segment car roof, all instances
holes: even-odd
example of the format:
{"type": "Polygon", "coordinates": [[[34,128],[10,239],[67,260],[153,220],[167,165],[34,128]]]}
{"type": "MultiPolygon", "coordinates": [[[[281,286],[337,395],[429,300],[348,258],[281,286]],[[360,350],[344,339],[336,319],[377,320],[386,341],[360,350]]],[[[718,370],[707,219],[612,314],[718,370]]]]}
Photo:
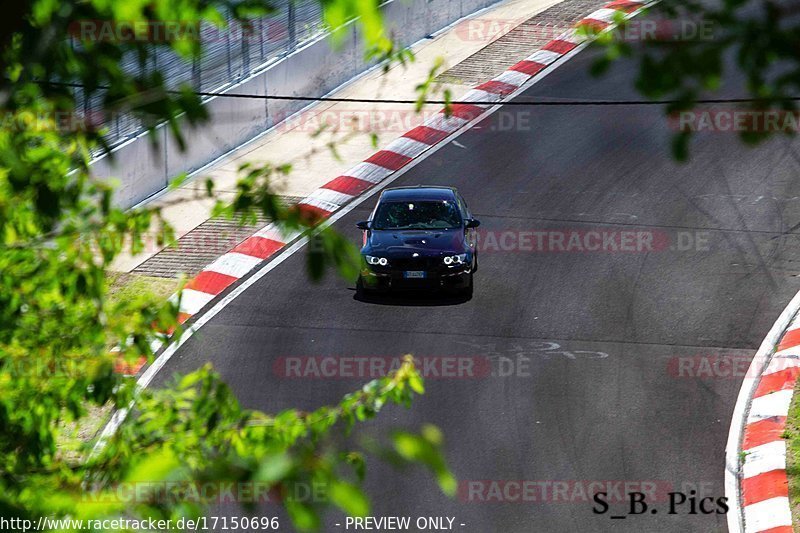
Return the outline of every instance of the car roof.
{"type": "Polygon", "coordinates": [[[386,188],[381,195],[381,201],[402,201],[415,200],[419,201],[428,200],[453,200],[456,196],[456,191],[453,187],[435,186],[421,186],[386,188]]]}

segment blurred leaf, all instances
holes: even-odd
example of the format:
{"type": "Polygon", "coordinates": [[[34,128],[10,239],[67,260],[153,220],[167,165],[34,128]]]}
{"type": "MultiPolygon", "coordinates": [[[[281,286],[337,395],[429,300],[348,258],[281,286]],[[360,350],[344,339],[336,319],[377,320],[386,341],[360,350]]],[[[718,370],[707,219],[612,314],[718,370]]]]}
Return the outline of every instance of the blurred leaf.
{"type": "Polygon", "coordinates": [[[370,505],[365,495],[362,490],[346,482],[339,481],[332,484],[330,488],[330,497],[333,502],[348,515],[356,517],[362,517],[369,514],[370,505]]]}

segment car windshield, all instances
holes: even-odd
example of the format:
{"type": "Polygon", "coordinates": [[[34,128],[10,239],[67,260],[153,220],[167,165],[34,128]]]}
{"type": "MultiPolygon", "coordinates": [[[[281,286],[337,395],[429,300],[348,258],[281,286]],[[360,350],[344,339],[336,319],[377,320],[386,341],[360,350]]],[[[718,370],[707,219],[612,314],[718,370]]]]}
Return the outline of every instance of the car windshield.
{"type": "Polygon", "coordinates": [[[379,230],[398,229],[452,229],[460,227],[461,219],[455,202],[448,200],[440,200],[438,201],[410,201],[384,202],[379,205],[373,221],[373,228],[379,230]]]}

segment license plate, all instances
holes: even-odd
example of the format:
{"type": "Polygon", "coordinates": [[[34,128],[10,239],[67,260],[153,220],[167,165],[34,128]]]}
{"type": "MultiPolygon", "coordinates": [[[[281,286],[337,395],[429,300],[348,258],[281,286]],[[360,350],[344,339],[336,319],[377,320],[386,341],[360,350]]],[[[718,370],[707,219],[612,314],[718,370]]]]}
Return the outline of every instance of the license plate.
{"type": "Polygon", "coordinates": [[[417,279],[426,277],[426,273],[423,271],[405,271],[404,274],[404,278],[415,278],[417,279]]]}

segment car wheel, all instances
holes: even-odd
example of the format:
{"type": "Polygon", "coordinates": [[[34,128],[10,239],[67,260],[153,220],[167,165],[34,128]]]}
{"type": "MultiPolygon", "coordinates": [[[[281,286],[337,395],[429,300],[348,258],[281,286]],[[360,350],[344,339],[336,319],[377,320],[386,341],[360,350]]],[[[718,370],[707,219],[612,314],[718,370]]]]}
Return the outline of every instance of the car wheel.
{"type": "Polygon", "coordinates": [[[472,273],[471,273],[469,277],[468,283],[466,287],[464,288],[463,292],[464,296],[468,298],[472,298],[473,294],[474,286],[474,277],[472,273]]]}
{"type": "Polygon", "coordinates": [[[356,285],[356,298],[362,299],[368,295],[369,291],[364,285],[363,278],[359,275],[356,285]]]}

